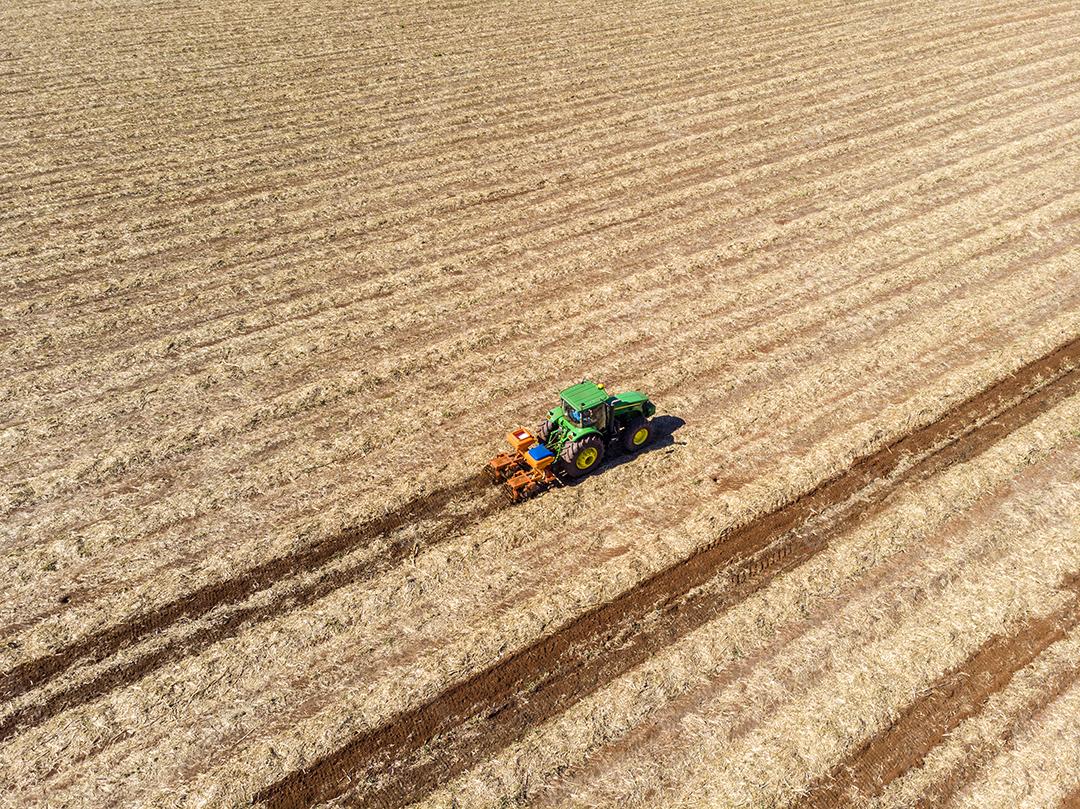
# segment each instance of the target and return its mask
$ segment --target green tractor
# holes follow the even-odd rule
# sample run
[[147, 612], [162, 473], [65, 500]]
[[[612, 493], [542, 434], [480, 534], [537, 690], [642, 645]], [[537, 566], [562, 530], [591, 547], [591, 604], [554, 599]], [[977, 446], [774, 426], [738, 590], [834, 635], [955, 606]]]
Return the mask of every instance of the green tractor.
[[557, 457], [558, 473], [572, 478], [581, 477], [599, 466], [607, 450], [614, 445], [626, 452], [634, 452], [648, 443], [651, 437], [651, 419], [656, 409], [645, 394], [630, 391], [611, 397], [601, 385], [587, 380], [561, 391], [560, 404], [549, 411], [546, 420], [538, 427], [536, 439]]
[[644, 447], [652, 437], [651, 418], [657, 409], [645, 394], [632, 391], [609, 396], [603, 385], [586, 380], [561, 391], [559, 405], [551, 409], [534, 434], [521, 427], [508, 433], [507, 438], [515, 452], [501, 454], [488, 463], [488, 471], [495, 480], [506, 482], [511, 501], [523, 499], [562, 479], [579, 478], [598, 468], [606, 454], [614, 448], [630, 454]]

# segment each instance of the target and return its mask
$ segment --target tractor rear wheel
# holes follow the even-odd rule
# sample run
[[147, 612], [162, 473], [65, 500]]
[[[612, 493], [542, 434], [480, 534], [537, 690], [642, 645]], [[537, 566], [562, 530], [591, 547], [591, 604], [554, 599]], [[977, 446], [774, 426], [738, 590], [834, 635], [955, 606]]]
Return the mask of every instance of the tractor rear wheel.
[[622, 445], [624, 450], [628, 452], [634, 452], [639, 450], [651, 440], [652, 436], [651, 422], [639, 415], [634, 417], [627, 425], [622, 434]]
[[604, 447], [602, 440], [597, 435], [590, 435], [577, 441], [571, 442], [565, 446], [560, 454], [560, 458], [564, 472], [570, 477], [575, 478], [581, 477], [597, 468], [603, 459]]
[[546, 445], [549, 438], [554, 429], [554, 424], [549, 420], [545, 420], [537, 427], [536, 437], [539, 443]]

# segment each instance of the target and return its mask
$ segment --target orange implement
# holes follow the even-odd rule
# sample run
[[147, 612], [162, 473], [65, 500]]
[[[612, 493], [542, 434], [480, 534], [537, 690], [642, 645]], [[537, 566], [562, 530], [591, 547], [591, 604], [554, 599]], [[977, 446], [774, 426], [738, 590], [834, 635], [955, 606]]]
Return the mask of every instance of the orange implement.
[[505, 483], [505, 491], [511, 502], [517, 502], [540, 492], [557, 481], [554, 475], [548, 468], [542, 469], [518, 469]]
[[505, 484], [504, 491], [512, 502], [517, 502], [540, 492], [558, 481], [551, 468], [555, 459], [551, 452], [545, 447], [525, 428], [517, 428], [507, 433], [507, 439], [513, 449], [513, 453], [501, 453], [489, 461], [487, 470], [492, 479]]

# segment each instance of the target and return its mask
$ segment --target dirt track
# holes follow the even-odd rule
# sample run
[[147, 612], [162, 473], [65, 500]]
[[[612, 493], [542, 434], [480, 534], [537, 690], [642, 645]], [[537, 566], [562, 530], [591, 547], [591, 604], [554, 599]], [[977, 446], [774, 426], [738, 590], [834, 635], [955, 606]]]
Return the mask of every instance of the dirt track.
[[[430, 789], [644, 659], [821, 549], [838, 524], [858, 519], [897, 486], [973, 457], [1002, 437], [1067, 397], [1080, 393], [1080, 339], [1031, 364], [922, 429], [855, 463], [848, 471], [788, 505], [726, 535], [695, 556], [662, 573], [483, 674], [453, 688], [416, 712], [392, 718], [384, 727], [257, 794], [255, 799], [274, 807], [309, 807], [350, 792], [350, 804], [395, 806], [414, 802]], [[1005, 678], [1064, 633], [1054, 619], [1020, 632], [1016, 653], [1024, 658], [1012, 667], [998, 665], [1010, 657], [994, 645], [970, 665]], [[717, 574], [729, 579], [734, 586], [722, 591], [700, 590]], [[812, 797], [810, 805], [833, 805], [838, 797]], [[919, 732], [934, 733], [933, 722], [917, 720]], [[353, 786], [359, 781], [376, 785], [370, 791]], [[1035, 638], [1030, 649], [1025, 645], [1029, 634]], [[1075, 607], [1062, 615], [1076, 617]], [[880, 743], [895, 754], [889, 741]]]
[[[1044, 618], [1029, 621], [1016, 628], [1013, 634], [995, 637], [961, 665], [930, 685], [927, 694], [914, 702], [885, 732], [873, 738], [848, 759], [840, 763], [827, 781], [817, 786], [797, 805], [817, 809], [856, 806], [877, 795], [889, 783], [920, 763], [924, 756], [962, 722], [979, 711], [994, 692], [1005, 686], [1016, 671], [1028, 665], [1051, 644], [1064, 638], [1080, 621], [1080, 591], [1077, 598], [1058, 611]], [[1056, 680], [1041, 706], [1032, 706], [1032, 713], [1065, 691], [1075, 681], [1080, 669], [1073, 668]], [[962, 783], [962, 773], [943, 786], [942, 798], [950, 797]], [[919, 807], [935, 805], [922, 800]], [[1071, 582], [1068, 587], [1076, 591], [1077, 583]]]

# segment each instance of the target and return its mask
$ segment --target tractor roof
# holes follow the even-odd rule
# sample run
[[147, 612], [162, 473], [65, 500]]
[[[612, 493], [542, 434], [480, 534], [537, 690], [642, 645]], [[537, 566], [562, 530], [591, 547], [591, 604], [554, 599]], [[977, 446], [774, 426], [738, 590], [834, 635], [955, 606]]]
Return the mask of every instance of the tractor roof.
[[609, 397], [606, 391], [593, 382], [585, 380], [562, 391], [560, 395], [574, 410], [583, 411], [593, 407], [607, 400]]

